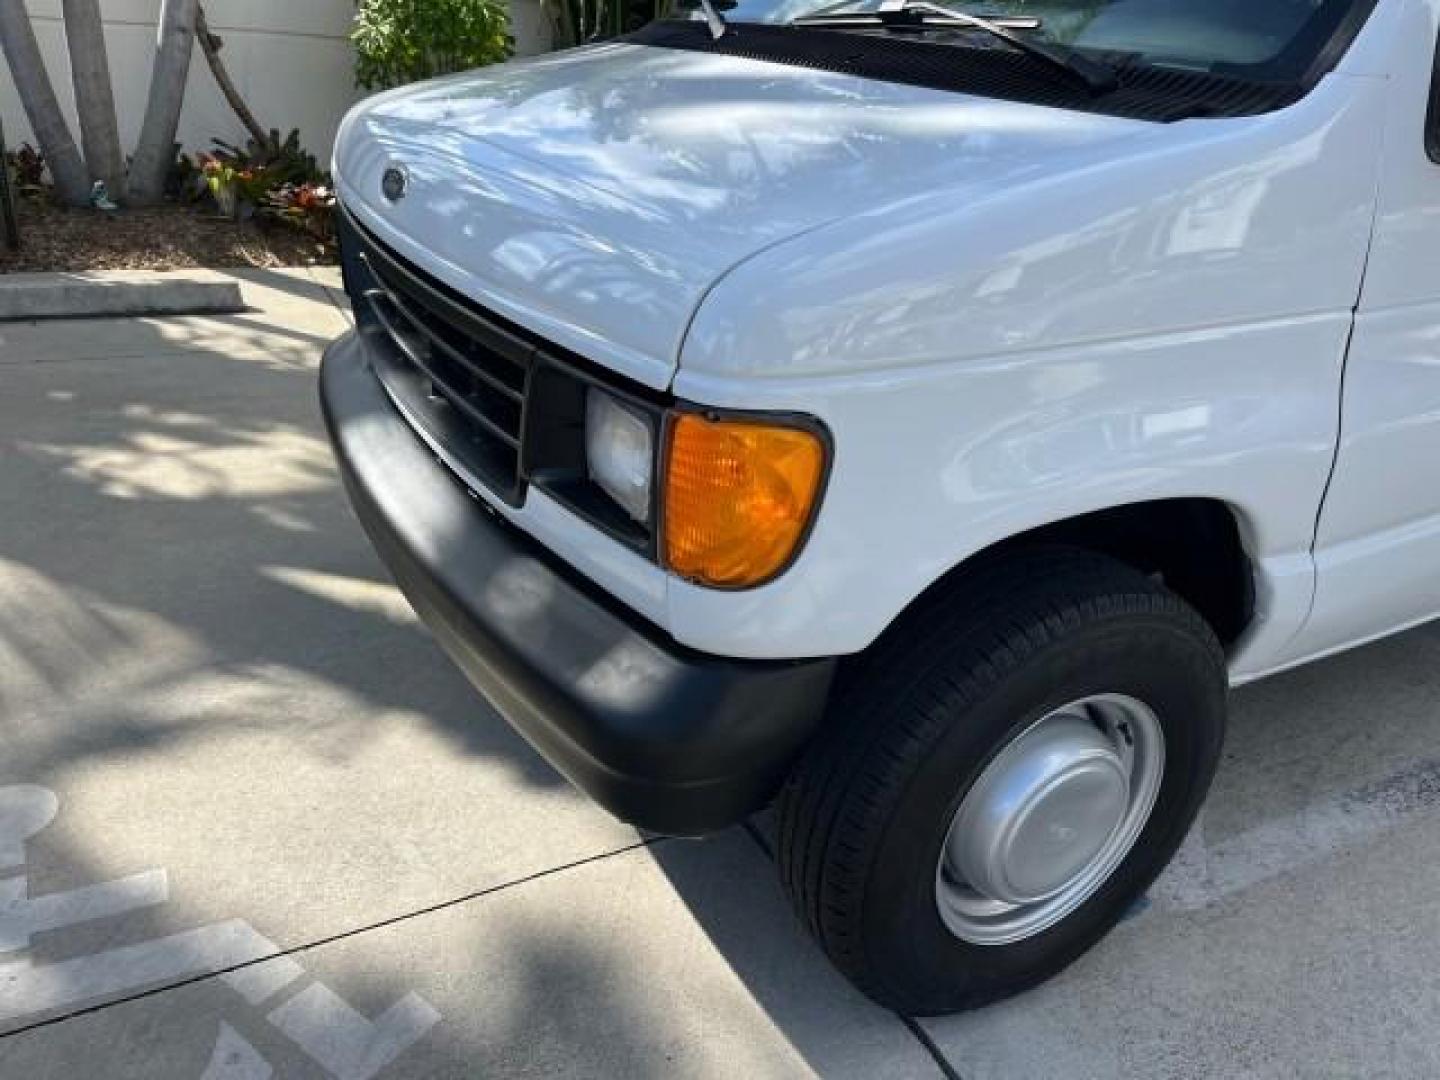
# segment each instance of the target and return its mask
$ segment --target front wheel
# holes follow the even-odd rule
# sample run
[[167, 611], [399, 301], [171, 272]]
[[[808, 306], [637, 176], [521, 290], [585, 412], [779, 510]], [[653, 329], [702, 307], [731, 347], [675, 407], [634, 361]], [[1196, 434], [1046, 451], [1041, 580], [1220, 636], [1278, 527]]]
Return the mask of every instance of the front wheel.
[[876, 646], [843, 669], [827, 725], [791, 778], [780, 798], [778, 860], [787, 890], [805, 922], [838, 967], [876, 1001], [909, 1014], [934, 1014], [975, 1007], [1022, 990], [1061, 970], [1104, 935], [1153, 881], [1178, 847], [1204, 798], [1219, 756], [1224, 727], [1226, 678], [1223, 655], [1210, 628], [1193, 609], [1160, 585], [1113, 559], [1068, 549], [1035, 549], [993, 559], [910, 611]]

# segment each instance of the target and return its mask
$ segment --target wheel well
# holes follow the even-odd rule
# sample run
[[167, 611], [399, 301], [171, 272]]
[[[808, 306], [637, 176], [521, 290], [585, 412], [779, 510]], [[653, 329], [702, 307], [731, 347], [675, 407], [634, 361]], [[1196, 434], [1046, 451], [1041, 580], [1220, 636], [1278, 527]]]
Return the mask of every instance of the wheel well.
[[1254, 584], [1251, 563], [1242, 543], [1235, 515], [1226, 503], [1206, 498], [1182, 498], [1145, 502], [1106, 509], [1050, 524], [1013, 536], [987, 549], [985, 554], [1041, 543], [1057, 543], [1084, 548], [1116, 559], [1156, 577], [1203, 615], [1223, 645], [1230, 646], [1250, 623], [1254, 613]]

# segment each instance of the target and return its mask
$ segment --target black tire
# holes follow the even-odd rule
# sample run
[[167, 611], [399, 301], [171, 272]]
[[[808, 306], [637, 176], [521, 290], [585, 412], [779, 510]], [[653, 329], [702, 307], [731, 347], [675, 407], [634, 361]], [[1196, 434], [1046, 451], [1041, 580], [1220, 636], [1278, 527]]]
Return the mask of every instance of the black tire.
[[[1192, 823], [1211, 782], [1223, 740], [1227, 683], [1223, 652], [1209, 626], [1191, 607], [1161, 585], [1119, 562], [1077, 549], [1020, 550], [984, 563], [910, 610], [879, 642], [842, 668], [825, 728], [787, 781], [779, 801], [777, 864], [794, 907], [835, 965], [873, 1000], [909, 1015], [930, 1015], [978, 1007], [1030, 987], [1062, 970], [1110, 930], [1167, 864]], [[998, 750], [1042, 715], [1089, 694], [1125, 693], [1147, 704], [1161, 721], [1166, 758], [1154, 810], [1135, 844], [1104, 884], [1079, 907], [1047, 930], [1011, 945], [975, 945], [947, 930], [935, 899], [935, 874], [948, 827], [964, 794]]]

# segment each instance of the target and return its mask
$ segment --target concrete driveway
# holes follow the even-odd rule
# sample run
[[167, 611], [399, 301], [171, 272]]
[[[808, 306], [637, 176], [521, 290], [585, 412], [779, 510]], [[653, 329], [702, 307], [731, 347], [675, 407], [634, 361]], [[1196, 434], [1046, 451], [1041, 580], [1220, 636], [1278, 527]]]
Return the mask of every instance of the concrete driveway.
[[0, 1077], [261, 1080], [268, 1077], [753, 1076], [929, 1077], [1432, 1076], [1440, 1063], [1440, 630], [1426, 629], [1237, 694], [1229, 750], [1209, 806], [1177, 865], [1107, 942], [1050, 986], [976, 1015], [911, 1023], [870, 1005], [836, 977], [791, 920], [768, 865], [766, 821], [697, 843], [643, 838], [578, 797], [470, 692], [388, 584], [339, 493], [315, 407], [314, 376], [320, 348], [346, 325], [328, 274], [257, 272], [245, 276], [253, 312], [229, 317], [0, 326]]

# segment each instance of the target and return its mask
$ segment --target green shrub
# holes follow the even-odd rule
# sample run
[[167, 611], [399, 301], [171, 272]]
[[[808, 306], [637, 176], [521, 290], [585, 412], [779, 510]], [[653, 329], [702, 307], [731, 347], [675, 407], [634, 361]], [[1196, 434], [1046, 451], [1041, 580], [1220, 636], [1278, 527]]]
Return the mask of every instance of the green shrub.
[[510, 56], [513, 47], [506, 0], [359, 0], [352, 40], [357, 51], [356, 80], [360, 88], [383, 89], [502, 61]]

